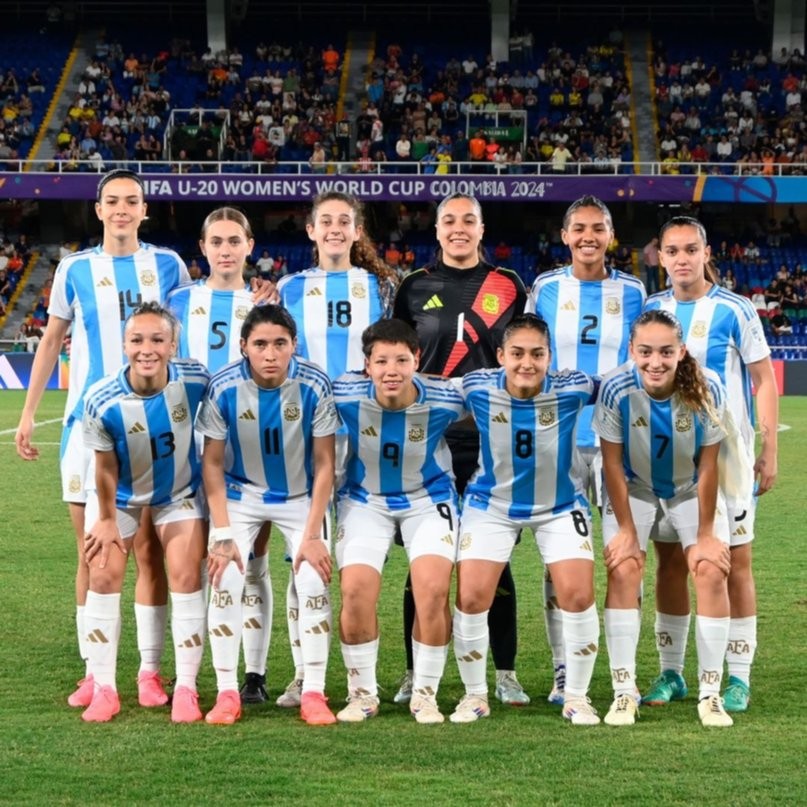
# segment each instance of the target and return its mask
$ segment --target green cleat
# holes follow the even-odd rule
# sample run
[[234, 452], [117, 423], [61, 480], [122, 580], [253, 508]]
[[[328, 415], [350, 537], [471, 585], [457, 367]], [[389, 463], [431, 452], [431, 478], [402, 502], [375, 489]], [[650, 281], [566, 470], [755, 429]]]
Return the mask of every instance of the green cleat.
[[740, 679], [734, 676], [730, 676], [723, 698], [724, 702], [724, 707], [727, 712], [745, 712], [748, 708], [750, 701], [750, 689], [748, 685]]
[[681, 700], [687, 696], [688, 690], [686, 683], [681, 675], [671, 670], [664, 670], [651, 685], [649, 692], [642, 699], [642, 704], [649, 706], [664, 706], [674, 700]]

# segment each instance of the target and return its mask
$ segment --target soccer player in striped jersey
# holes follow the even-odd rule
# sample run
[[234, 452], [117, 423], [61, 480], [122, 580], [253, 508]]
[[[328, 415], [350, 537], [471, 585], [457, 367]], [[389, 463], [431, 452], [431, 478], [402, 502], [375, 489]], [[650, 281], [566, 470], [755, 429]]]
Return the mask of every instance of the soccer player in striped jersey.
[[[180, 320], [179, 355], [197, 358], [214, 373], [228, 364], [241, 358], [240, 327], [253, 305], [253, 294], [244, 277], [246, 262], [254, 247], [254, 239], [250, 223], [242, 211], [226, 206], [212, 211], [206, 218], [202, 226], [199, 246], [209, 263], [210, 275], [194, 284], [170, 292], [167, 303]], [[253, 551], [246, 563], [242, 641], [245, 661], [245, 680], [240, 691], [242, 703], [262, 703], [266, 701], [266, 664], [271, 632], [273, 598], [268, 566], [268, 541], [272, 526], [266, 524], [256, 540]], [[202, 571], [206, 577], [206, 559]]]
[[[749, 300], [721, 287], [709, 264], [710, 252], [704, 227], [697, 219], [678, 216], [665, 223], [660, 233], [661, 261], [671, 280], [671, 288], [649, 298], [647, 306], [672, 311], [682, 324], [687, 350], [703, 365], [716, 372], [727, 389], [728, 405], [748, 452], [749, 477], [756, 479], [756, 495], [763, 495], [774, 486], [777, 474], [778, 392], [769, 351], [758, 314]], [[752, 570], [752, 553], [756, 500], [752, 491], [744, 500], [728, 497], [729, 519], [731, 530], [731, 568], [728, 580], [731, 617], [727, 655], [728, 682], [724, 695], [725, 708], [731, 712], [746, 711], [750, 697], [750, 671], [757, 643], [755, 586]], [[642, 701], [659, 706], [687, 693], [682, 675], [689, 622], [689, 598], [686, 586], [686, 566], [677, 545], [658, 540], [655, 544], [658, 557], [656, 596], [656, 629], [662, 672]], [[754, 411], [751, 383], [756, 391], [757, 426], [761, 437], [761, 452], [754, 458]]]
[[[524, 312], [527, 302], [526, 290], [517, 274], [510, 269], [493, 266], [487, 261], [482, 241], [485, 230], [481, 206], [476, 198], [458, 192], [443, 199], [437, 208], [435, 228], [439, 246], [434, 263], [408, 275], [402, 282], [395, 300], [394, 316], [410, 324], [417, 331], [422, 350], [421, 365], [423, 372], [457, 377], [476, 369], [497, 367], [497, 352], [504, 330], [513, 317]], [[502, 702], [517, 706], [528, 704], [530, 700], [517, 678], [515, 668], [517, 649], [517, 609], [515, 584], [508, 563], [503, 570], [489, 614], [492, 654], [496, 670], [496, 695]], [[473, 423], [450, 428], [446, 436], [451, 453], [457, 488], [460, 495], [474, 470], [479, 452], [479, 436]], [[407, 671], [394, 698], [395, 702], [407, 702], [411, 694], [412, 645], [411, 630], [416, 615], [409, 579], [404, 589], [404, 638], [407, 657]]]
[[633, 323], [630, 346], [632, 360], [603, 378], [594, 423], [601, 440], [607, 499], [603, 520], [604, 554], [608, 576], [605, 612], [605, 629], [615, 698], [604, 721], [612, 726], [632, 725], [638, 715], [638, 693], [635, 680], [636, 652], [640, 626], [639, 594], [649, 535], [661, 514], [667, 517], [685, 554], [696, 592], [697, 604], [696, 630], [699, 671], [698, 713], [704, 727], [725, 727], [733, 724], [720, 699], [720, 685], [729, 629], [729, 605], [727, 579], [730, 564], [728, 520], [725, 503], [718, 491], [718, 456], [724, 432], [721, 424], [726, 395], [716, 375], [708, 372], [708, 380], [684, 345], [681, 324], [671, 313], [659, 309], [646, 311]]
[[551, 372], [550, 332], [546, 323], [531, 313], [515, 317], [506, 329], [498, 355], [501, 369], [471, 372], [463, 378], [463, 393], [480, 431], [479, 468], [467, 486], [463, 502], [458, 553], [456, 608], [454, 618], [454, 648], [466, 693], [451, 716], [451, 722], [471, 722], [490, 714], [485, 676], [488, 646], [487, 614], [504, 564], [508, 562], [520, 529], [532, 528], [543, 559], [553, 576], [563, 620], [567, 672], [563, 717], [576, 725], [596, 725], [600, 721], [587, 696], [597, 654], [599, 626], [594, 597], [594, 566], [589, 507], [578, 481], [571, 474], [577, 424], [581, 410], [595, 398], [595, 380], [580, 371]]
[[334, 435], [339, 424], [328, 377], [314, 364], [293, 356], [296, 345], [296, 325], [287, 311], [280, 306], [268, 305], [252, 308], [242, 327], [241, 345], [245, 358], [214, 375], [197, 425], [205, 437], [203, 476], [210, 513], [209, 572], [213, 590], [208, 616], [209, 634], [218, 688], [217, 702], [205, 719], [210, 724], [232, 724], [242, 715], [236, 675], [243, 614], [244, 563], [262, 526], [270, 521], [284, 534], [287, 554], [293, 558], [294, 583], [300, 601], [300, 639], [303, 668], [301, 718], [310, 724], [322, 725], [336, 722], [323, 693], [331, 630], [331, 610], [328, 586], [331, 575], [328, 529], [328, 509], [334, 482]]
[[[365, 366], [360, 337], [367, 327], [381, 318], [389, 316], [397, 280], [397, 274], [379, 258], [375, 246], [365, 231], [363, 207], [357, 197], [339, 192], [326, 192], [315, 197], [306, 227], [307, 233], [313, 244], [312, 267], [297, 274], [284, 276], [278, 284], [279, 301], [289, 310], [298, 326], [297, 352], [300, 356], [319, 365], [332, 381], [347, 371], [361, 370]], [[302, 677], [298, 621], [299, 605], [291, 575], [287, 591], [287, 623], [292, 654], [295, 664], [295, 676], [276, 702], [278, 706], [289, 708], [299, 707]], [[338, 470], [341, 472], [343, 440], [337, 440]]]
[[[40, 451], [32, 444], [35, 414], [68, 332], [72, 326], [69, 389], [65, 411], [60, 462], [63, 498], [68, 504], [77, 547], [76, 598], [76, 623], [80, 656], [86, 663], [88, 652], [84, 619], [89, 572], [84, 553], [86, 485], [91, 455], [82, 445], [82, 421], [85, 393], [91, 384], [120, 369], [124, 362], [122, 346], [124, 323], [131, 312], [143, 302], [162, 301], [171, 289], [191, 280], [183, 261], [175, 252], [138, 241], [138, 229], [147, 212], [142, 180], [128, 169], [114, 169], [103, 176], [98, 185], [95, 213], [104, 226], [101, 245], [65, 257], [57, 267], [50, 300], [48, 324], [34, 359], [29, 385], [16, 436], [17, 453], [25, 460], [37, 460]], [[168, 702], [160, 681], [159, 668], [166, 628], [166, 581], [160, 553], [152, 550], [151, 529], [146, 523], [134, 541], [134, 551], [139, 570], [135, 592], [135, 609], [141, 664], [139, 676], [141, 706], [155, 706]], [[88, 707], [93, 695], [93, 682], [87, 673], [67, 701], [72, 707]]]
[[376, 670], [379, 640], [377, 610], [383, 566], [398, 529], [408, 556], [416, 609], [414, 632], [414, 677], [410, 711], [419, 724], [433, 724], [445, 721], [435, 700], [444, 669], [451, 629], [448, 595], [456, 552], [457, 500], [451, 469], [451, 455], [444, 438], [446, 428], [466, 415], [463, 399], [453, 382], [445, 378], [416, 374], [420, 353], [417, 333], [404, 322], [395, 319], [379, 321], [364, 332], [365, 373], [343, 374], [334, 384], [335, 404], [348, 433], [348, 450], [344, 482], [338, 494], [336, 553], [342, 597], [340, 624], [343, 657], [348, 674], [348, 705], [336, 715], [339, 722], [360, 722], [377, 714], [379, 704]]
[[[630, 323], [641, 313], [645, 298], [645, 288], [638, 278], [606, 266], [606, 252], [614, 237], [612, 217], [606, 205], [596, 197], [584, 196], [571, 204], [564, 215], [561, 236], [571, 253], [571, 264], [539, 276], [531, 289], [531, 309], [548, 323], [552, 334], [552, 369], [578, 369], [590, 375], [600, 375], [627, 361]], [[591, 427], [594, 406], [586, 408], [581, 417], [577, 435], [578, 452], [575, 457], [575, 473], [594, 504], [601, 504], [601, 459], [596, 436]], [[551, 577], [548, 572], [544, 583], [545, 625], [553, 659], [553, 687], [548, 697], [549, 702], [562, 705], [565, 673], [563, 650], [562, 619], [558, 609]]]
[[88, 671], [94, 683], [93, 698], [81, 717], [87, 722], [107, 722], [121, 710], [116, 685], [117, 652], [121, 621], [120, 600], [129, 548], [143, 518], [152, 519], [167, 565], [172, 607], [172, 634], [175, 646], [176, 681], [171, 714], [173, 723], [201, 721], [196, 683], [204, 645], [205, 605], [201, 589], [200, 566], [203, 553], [203, 505], [197, 493], [202, 476], [192, 426], [208, 384], [209, 374], [196, 360], [170, 360], [176, 349], [178, 322], [167, 310], [154, 302], [141, 304], [126, 321], [124, 337], [125, 368], [89, 387], [83, 411], [83, 440], [95, 456], [94, 493], [88, 494], [85, 551], [90, 570], [84, 624], [88, 646]]

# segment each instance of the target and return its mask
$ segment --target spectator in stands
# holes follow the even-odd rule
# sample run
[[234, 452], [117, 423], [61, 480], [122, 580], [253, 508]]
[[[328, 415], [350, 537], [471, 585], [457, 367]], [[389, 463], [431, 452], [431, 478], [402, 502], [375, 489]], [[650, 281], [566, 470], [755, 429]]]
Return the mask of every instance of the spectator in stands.
[[775, 336], [788, 335], [793, 333], [792, 323], [789, 317], [778, 307], [769, 310], [769, 316], [768, 320], [770, 325], [771, 330]]
[[265, 278], [269, 278], [273, 272], [274, 260], [270, 255], [268, 249], [263, 249], [260, 257], [256, 262], [256, 268], [261, 277]]
[[325, 173], [327, 170], [327, 158], [325, 150], [321, 142], [315, 142], [311, 156], [309, 159], [309, 166], [314, 173]]
[[512, 249], [506, 242], [502, 240], [496, 246], [493, 253], [494, 259], [497, 265], [505, 265], [512, 259]]
[[657, 236], [653, 236], [649, 242], [644, 247], [642, 253], [642, 260], [644, 265], [646, 278], [645, 284], [648, 295], [655, 293], [659, 290], [659, 242]]

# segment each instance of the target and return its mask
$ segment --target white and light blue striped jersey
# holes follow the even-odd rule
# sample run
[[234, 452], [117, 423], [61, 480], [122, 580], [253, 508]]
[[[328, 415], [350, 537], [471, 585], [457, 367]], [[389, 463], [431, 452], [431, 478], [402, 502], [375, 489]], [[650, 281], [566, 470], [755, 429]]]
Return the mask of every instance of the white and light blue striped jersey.
[[473, 371], [463, 377], [463, 390], [467, 408], [473, 413], [480, 435], [479, 468], [467, 486], [464, 505], [485, 509], [492, 504], [507, 511], [510, 518], [525, 520], [545, 515], [563, 513], [579, 507], [588, 508], [587, 500], [571, 476], [578, 419], [582, 408], [594, 401], [597, 383], [584, 373], [575, 370], [548, 374], [538, 395], [529, 399], [516, 399], [505, 388], [505, 373], [503, 369]]
[[697, 468], [702, 447], [721, 442], [724, 435], [720, 422], [725, 404], [725, 391], [717, 375], [703, 368], [719, 418], [714, 424], [705, 413], [696, 413], [675, 394], [665, 401], [658, 401], [646, 393], [634, 362], [630, 361], [603, 378], [596, 408], [594, 426], [601, 439], [623, 445], [623, 464], [627, 480], [651, 491], [660, 499], [668, 499], [692, 489], [697, 483]]
[[681, 322], [686, 348], [701, 364], [717, 373], [726, 389], [728, 406], [743, 438], [753, 446], [754, 434], [754, 411], [750, 376], [747, 365], [768, 357], [770, 353], [759, 316], [750, 300], [714, 284], [704, 296], [694, 301], [677, 301], [671, 289], [654, 295], [647, 300], [646, 308], [662, 308], [674, 314]]
[[364, 269], [354, 267], [345, 271], [330, 271], [314, 268], [281, 278], [277, 288], [281, 303], [292, 315], [298, 327], [297, 353], [325, 370], [329, 378], [334, 379], [346, 372], [362, 370], [365, 364], [361, 344], [361, 335], [368, 326], [389, 315], [389, 302], [385, 302], [385, 297], [391, 301], [392, 293], [383, 294], [378, 278]]
[[[598, 281], [582, 281], [574, 277], [571, 265], [539, 275], [530, 291], [530, 309], [549, 324], [552, 350], [551, 370], [574, 369], [592, 376], [600, 376], [627, 361], [631, 323], [642, 311], [646, 295], [645, 287], [639, 278], [612, 268], [605, 279]], [[596, 436], [591, 427], [593, 407], [582, 412], [578, 427], [577, 440], [579, 447], [592, 447], [597, 445]]]
[[167, 305], [177, 317], [181, 325], [178, 349], [178, 356], [196, 358], [213, 373], [241, 358], [240, 347], [241, 326], [253, 306], [251, 290], [247, 288], [231, 291], [210, 289], [203, 279], [196, 283], [176, 289], [168, 295]]
[[254, 383], [247, 359], [229, 365], [214, 375], [197, 422], [197, 429], [208, 438], [225, 441], [225, 475], [228, 499], [241, 500], [244, 493], [258, 496], [266, 503], [281, 503], [293, 498], [311, 494], [313, 482], [313, 438], [335, 434], [339, 423], [329, 379], [319, 367], [305, 360], [292, 357], [286, 380], [278, 388], [264, 389]]
[[412, 380], [418, 392], [414, 404], [400, 410], [387, 410], [377, 402], [373, 382], [360, 372], [342, 375], [334, 384], [334, 396], [338, 413], [347, 430], [348, 452], [344, 484], [338, 494], [363, 503], [372, 502], [393, 511], [406, 510], [415, 503], [427, 500], [436, 503], [457, 498], [453, 480], [451, 455], [444, 438], [445, 430], [466, 414], [464, 403], [455, 383], [441, 377], [416, 374]]
[[73, 254], [62, 259], [55, 273], [48, 313], [72, 323], [69, 387], [65, 413], [65, 423], [71, 418], [81, 419], [83, 411], [83, 397], [90, 385], [120, 369], [125, 363], [122, 349], [124, 321], [139, 304], [152, 301], [163, 302], [170, 290], [190, 280], [185, 264], [174, 251], [142, 243], [133, 255], [117, 257], [104, 252], [100, 246]]
[[205, 393], [210, 375], [198, 361], [182, 359], [168, 362], [168, 384], [161, 392], [145, 398], [133, 392], [126, 375], [127, 367], [93, 385], [87, 392], [83, 422], [84, 443], [87, 447], [99, 451], [114, 451], [120, 464], [116, 498], [117, 507], [164, 505], [182, 500], [195, 492], [201, 481], [201, 470], [193, 435], [194, 420]]

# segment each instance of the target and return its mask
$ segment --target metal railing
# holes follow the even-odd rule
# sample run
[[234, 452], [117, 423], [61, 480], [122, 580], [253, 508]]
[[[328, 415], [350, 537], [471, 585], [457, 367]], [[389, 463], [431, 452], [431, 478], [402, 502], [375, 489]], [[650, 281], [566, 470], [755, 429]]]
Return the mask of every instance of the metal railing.
[[470, 161], [426, 164], [411, 160], [362, 163], [358, 159], [331, 161], [324, 164], [324, 170], [314, 171], [308, 161], [287, 161], [267, 162], [250, 160], [216, 161], [191, 160], [147, 161], [131, 159], [121, 160], [106, 160], [100, 165], [90, 160], [5, 160], [0, 163], [0, 172], [66, 173], [73, 174], [78, 171], [101, 173], [121, 166], [145, 174], [185, 173], [218, 174], [244, 173], [317, 174], [408, 174], [429, 175], [449, 173], [496, 175], [586, 176], [631, 175], [655, 176], [686, 175], [774, 176], [807, 175], [807, 164], [783, 164], [708, 162], [675, 163], [673, 171], [668, 163], [634, 161], [600, 165], [590, 162], [567, 162], [562, 172], [554, 170], [551, 162], [521, 162], [500, 166], [488, 161]]

